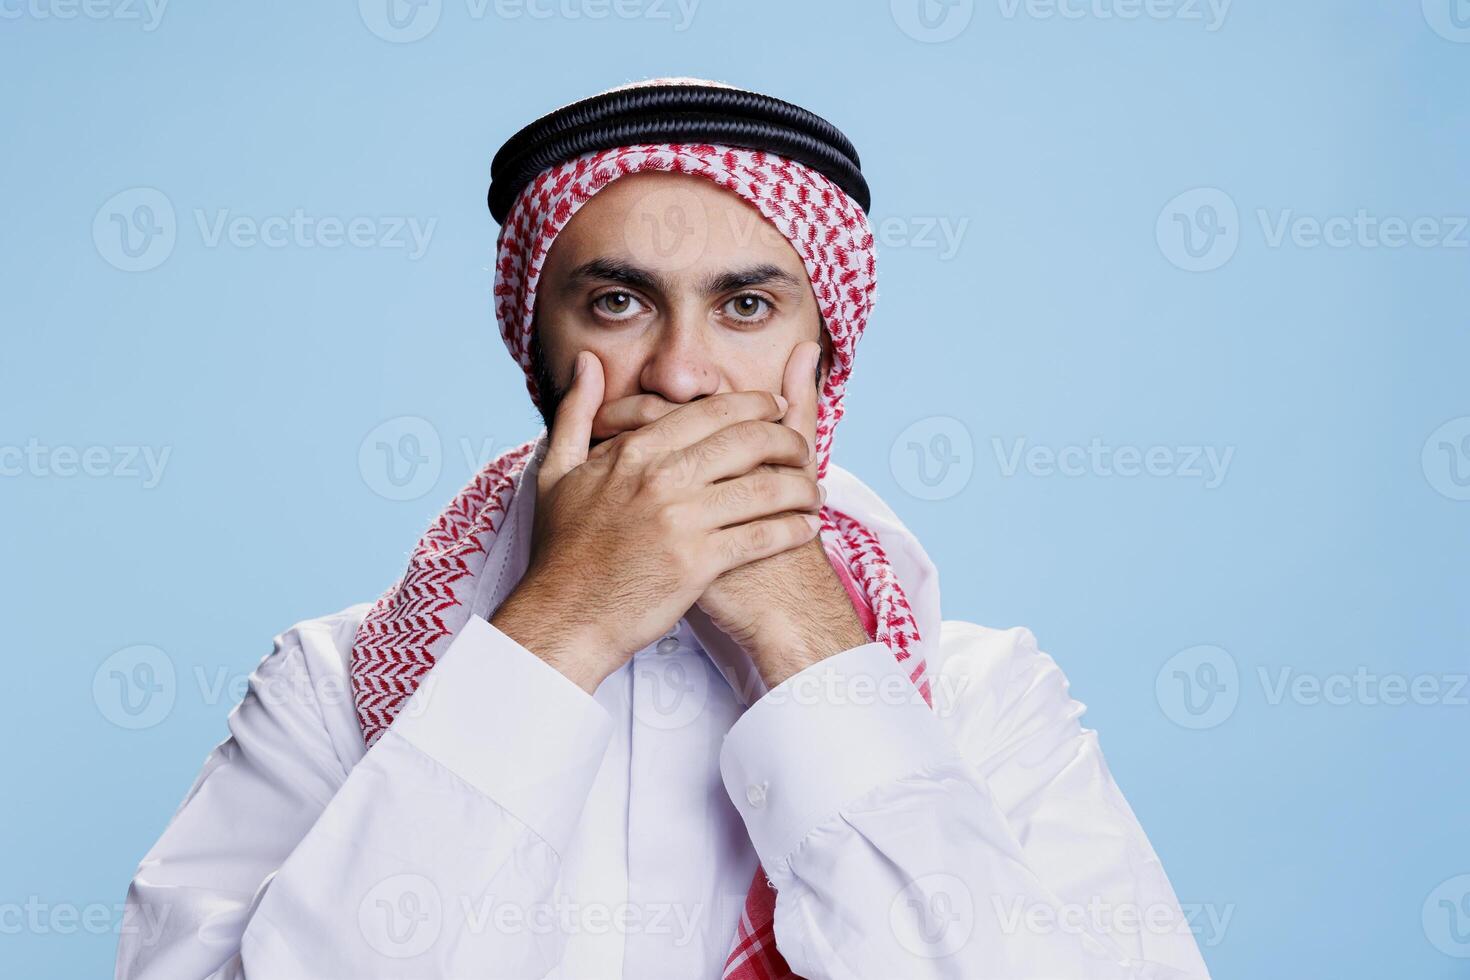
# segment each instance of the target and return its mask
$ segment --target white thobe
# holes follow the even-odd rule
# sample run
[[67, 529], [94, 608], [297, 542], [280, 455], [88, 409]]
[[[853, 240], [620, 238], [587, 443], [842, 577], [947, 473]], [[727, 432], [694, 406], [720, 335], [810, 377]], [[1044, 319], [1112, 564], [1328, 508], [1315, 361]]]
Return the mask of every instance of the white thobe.
[[774, 933], [792, 970], [805, 978], [1206, 978], [1196, 943], [1158, 859], [1113, 779], [1060, 669], [1027, 631], [940, 620], [937, 574], [918, 543], [873, 491], [836, 465], [828, 473], [829, 502], [876, 532], [915, 611], [935, 702], [927, 707], [887, 648], [875, 642], [837, 653], [766, 692], [745, 655], [694, 612], [587, 693], [487, 622], [528, 566], [535, 466], [528, 467], [478, 582], [472, 615], [385, 735], [365, 750], [348, 678], [353, 637], [368, 604], [297, 624], [277, 637], [183, 802], [131, 882], [116, 972], [124, 980], [363, 980], [370, 978], [720, 978], [758, 861], [778, 891]]

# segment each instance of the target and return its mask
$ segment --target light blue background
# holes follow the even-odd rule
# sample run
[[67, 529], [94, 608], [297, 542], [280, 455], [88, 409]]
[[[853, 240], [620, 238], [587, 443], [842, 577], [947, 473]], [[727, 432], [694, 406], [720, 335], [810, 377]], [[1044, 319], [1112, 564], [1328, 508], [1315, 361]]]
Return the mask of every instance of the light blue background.
[[[1470, 232], [1455, 247], [1271, 244], [1280, 217], [1435, 218], [1442, 238], [1470, 206], [1470, 29], [1456, 30], [1448, 1], [1236, 0], [1212, 31], [1208, 6], [1153, 0], [1177, 16], [1121, 17], [1128, 0], [1071, 0], [1075, 18], [998, 0], [953, 6], [932, 42], [903, 5], [702, 1], [686, 25], [674, 3], [626, 0], [634, 16], [593, 19], [589, 0], [475, 13], [477, 0], [442, 0], [434, 30], [412, 44], [384, 40], [353, 3], [170, 4], [151, 31], [141, 5], [60, 20], [66, 0], [2, 0], [0, 21], [3, 352], [0, 362], [0, 446], [107, 447], [105, 469], [127, 463], [111, 446], [169, 449], [164, 477], [73, 475], [30, 462], [0, 478], [5, 618], [0, 975], [109, 976], [116, 938], [110, 928], [14, 927], [21, 911], [112, 907], [217, 739], [243, 679], [286, 625], [378, 595], [433, 512], [471, 475], [470, 461], [530, 437], [538, 422], [492, 324], [488, 271], [496, 228], [482, 204], [490, 157], [501, 141], [531, 116], [616, 83], [663, 73], [712, 76], [777, 94], [822, 112], [853, 137], [874, 190], [881, 298], [861, 351], [834, 457], [881, 492], [924, 541], [942, 573], [946, 617], [1031, 628], [1064, 668], [1184, 904], [1202, 907], [1200, 941], [1216, 977], [1470, 977], [1470, 934], [1459, 943], [1438, 897], [1463, 898], [1469, 866], [1466, 693], [1448, 697], [1467, 670], [1468, 503], [1454, 477], [1469, 473]], [[315, 218], [435, 221], [428, 248], [208, 246], [195, 217], [290, 215], [296, 208]], [[358, 461], [368, 433], [405, 415], [424, 419], [441, 441], [422, 497], [387, 500], [383, 470]], [[175, 667], [174, 703], [150, 728], [127, 730], [104, 660], [141, 643]], [[156, 269], [127, 273], [106, 201], [140, 186], [165, 194], [178, 228]], [[1017, 439], [1054, 451], [1105, 445], [1170, 448], [1169, 476], [1068, 475], [1006, 460]], [[1342, 705], [1272, 693], [1283, 669], [1321, 681], [1360, 672], [1436, 685], [1436, 703], [1395, 705], [1354, 690]], [[908, 445], [947, 434], [953, 474], [934, 501]], [[1177, 220], [1225, 230], [1200, 272], [1188, 271]], [[1218, 487], [1183, 471], [1189, 446], [1234, 453]], [[1224, 687], [1213, 706], [1174, 674], [1200, 678], [1201, 655]], [[936, 229], [963, 230], [952, 250]]]

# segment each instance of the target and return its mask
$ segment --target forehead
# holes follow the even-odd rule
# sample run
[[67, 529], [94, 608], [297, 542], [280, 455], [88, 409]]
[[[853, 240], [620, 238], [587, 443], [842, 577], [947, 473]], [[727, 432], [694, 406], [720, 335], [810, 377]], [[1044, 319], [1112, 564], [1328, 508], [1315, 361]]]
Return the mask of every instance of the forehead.
[[701, 176], [648, 170], [621, 177], [609, 183], [583, 205], [558, 234], [547, 261], [548, 271], [567, 268], [593, 258], [613, 257], [672, 274], [705, 272], [738, 264], [770, 263], [809, 283], [803, 263], [788, 239], [754, 207], [738, 195]]

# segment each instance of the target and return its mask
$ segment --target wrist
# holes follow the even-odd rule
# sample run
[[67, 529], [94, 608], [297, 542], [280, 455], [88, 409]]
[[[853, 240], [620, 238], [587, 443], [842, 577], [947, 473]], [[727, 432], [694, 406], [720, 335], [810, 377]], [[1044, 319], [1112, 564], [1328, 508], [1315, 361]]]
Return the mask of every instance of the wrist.
[[493, 626], [591, 694], [615, 668], [604, 655], [607, 646], [598, 639], [594, 630], [580, 626], [577, 617], [565, 614], [564, 608], [540, 588], [534, 580], [524, 580], [502, 603], [489, 620]]
[[833, 655], [867, 644], [870, 640], [843, 591], [841, 604], [826, 604], [820, 609], [810, 609], [802, 616], [768, 620], [760, 636], [754, 639], [747, 648], [757, 669], [768, 688], [773, 688], [800, 671]]

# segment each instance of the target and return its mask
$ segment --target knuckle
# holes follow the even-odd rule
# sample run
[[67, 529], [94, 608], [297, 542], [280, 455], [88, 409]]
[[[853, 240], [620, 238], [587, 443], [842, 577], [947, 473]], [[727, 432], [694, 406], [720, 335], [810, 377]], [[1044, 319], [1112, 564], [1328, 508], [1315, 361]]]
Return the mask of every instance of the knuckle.
[[642, 425], [647, 425], [656, 421], [662, 417], [659, 404], [650, 397], [641, 402], [637, 411], [636, 415]]
[[710, 456], [712, 452], [717, 451], [719, 446], [718, 439], [713, 440], [703, 440], [692, 443], [682, 450], [681, 455], [695, 465], [703, 462]]
[[738, 565], [743, 559], [745, 550], [738, 536], [732, 535], [721, 540], [718, 546], [719, 556], [723, 565], [728, 566]]
[[742, 506], [750, 500], [752, 494], [749, 485], [739, 480], [730, 480], [717, 485], [717, 503], [726, 508], [730, 508]]
[[766, 445], [770, 438], [769, 424], [758, 420], [746, 420], [732, 426], [730, 430], [732, 438], [748, 445], [759, 447]]
[[670, 460], [663, 459], [642, 471], [642, 486], [648, 491], [659, 497], [666, 496], [679, 485], [679, 473]]
[[627, 472], [650, 467], [658, 456], [657, 447], [657, 434], [650, 431], [641, 430], [625, 434], [621, 439], [618, 455], [618, 462], [620, 470]]
[[659, 528], [666, 534], [677, 535], [684, 531], [688, 522], [684, 507], [678, 502], [664, 502], [653, 510], [654, 519]]
[[765, 523], [748, 526], [745, 536], [745, 546], [747, 550], [753, 552], [762, 551], [769, 547], [772, 541], [772, 533], [769, 525]]
[[753, 474], [750, 479], [754, 493], [758, 498], [769, 500], [780, 499], [786, 490], [785, 481], [777, 474], [768, 470], [762, 470]]

